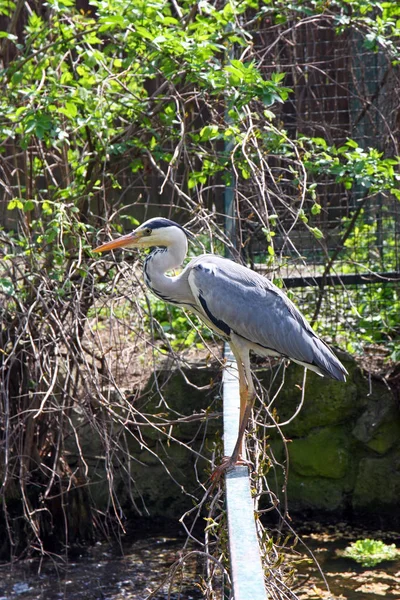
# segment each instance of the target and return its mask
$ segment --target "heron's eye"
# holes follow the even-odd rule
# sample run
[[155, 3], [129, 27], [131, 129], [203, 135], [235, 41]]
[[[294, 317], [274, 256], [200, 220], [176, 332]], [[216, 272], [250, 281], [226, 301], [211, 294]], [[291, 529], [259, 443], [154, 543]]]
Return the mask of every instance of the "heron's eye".
[[145, 230], [145, 234], [148, 236], [150, 236], [152, 232], [152, 229], [150, 228], [146, 228]]

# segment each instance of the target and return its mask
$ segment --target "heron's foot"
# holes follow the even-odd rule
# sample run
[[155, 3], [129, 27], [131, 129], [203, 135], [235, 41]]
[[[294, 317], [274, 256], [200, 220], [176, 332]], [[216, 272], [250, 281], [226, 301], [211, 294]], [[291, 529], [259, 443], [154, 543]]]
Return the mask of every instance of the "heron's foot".
[[242, 465], [247, 466], [252, 469], [254, 465], [240, 455], [236, 458], [233, 456], [224, 456], [219, 466], [215, 468], [210, 477], [212, 483], [216, 484], [224, 473], [229, 471], [233, 469], [237, 466]]

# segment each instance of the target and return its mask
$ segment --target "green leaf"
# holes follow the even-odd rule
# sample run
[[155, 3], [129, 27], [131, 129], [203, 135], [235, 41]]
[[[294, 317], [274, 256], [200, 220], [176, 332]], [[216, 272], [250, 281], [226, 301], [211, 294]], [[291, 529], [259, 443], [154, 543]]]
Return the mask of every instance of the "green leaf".
[[26, 200], [24, 203], [23, 208], [24, 212], [27, 212], [33, 210], [35, 207], [35, 202], [32, 200]]
[[299, 217], [302, 222], [307, 223], [308, 223], [308, 219], [306, 215], [305, 214], [304, 209], [300, 209], [299, 212]]
[[276, 72], [271, 74], [271, 81], [276, 84], [280, 83], [285, 77], [286, 75], [286, 73], [279, 72], [281, 73]]
[[142, 37], [146, 39], [153, 40], [154, 36], [146, 28], [139, 25], [136, 25], [135, 28], [137, 33], [139, 33]]
[[263, 113], [265, 117], [269, 120], [273, 120], [275, 118], [275, 114], [271, 111], [267, 109], [264, 109]]
[[201, 142], [202, 141], [207, 141], [213, 139], [215, 139], [219, 134], [219, 130], [217, 125], [207, 125], [200, 130], [200, 134], [199, 134]]
[[351, 148], [355, 148], [355, 149], [359, 147], [358, 143], [355, 141], [351, 139], [348, 139], [345, 144], [347, 146]]
[[11, 33], [4, 31], [0, 31], [0, 38], [6, 38], [14, 42], [18, 40], [17, 36]]
[[312, 227], [314, 228], [310, 228], [310, 230], [313, 234], [316, 239], [320, 239], [324, 238], [324, 235], [322, 231], [317, 227]]
[[59, 112], [65, 115], [70, 118], [73, 118], [77, 116], [78, 110], [77, 106], [74, 102], [68, 101], [65, 104], [65, 106], [60, 108]]
[[50, 203], [46, 201], [43, 201], [42, 206], [42, 210], [44, 214], [50, 215], [54, 212]]
[[23, 201], [17, 198], [15, 198], [8, 203], [7, 208], [9, 210], [19, 209], [23, 209], [24, 206]]
[[320, 204], [316, 203], [311, 207], [311, 211], [312, 215], [316, 215], [320, 214], [320, 213], [322, 209]]
[[99, 29], [100, 32], [103, 32], [109, 30], [115, 29], [117, 27], [122, 27], [125, 25], [125, 21], [123, 17], [119, 15], [107, 15], [99, 18], [99, 23], [101, 23], [101, 27]]
[[390, 191], [397, 199], [398, 200], [400, 200], [400, 190], [395, 188], [391, 188]]
[[15, 290], [14, 287], [13, 283], [10, 279], [4, 278], [0, 278], [0, 292], [10, 296], [14, 295]]
[[7, 17], [11, 17], [12, 13], [12, 12], [16, 7], [15, 3], [11, 0], [1, 0], [0, 3], [0, 14], [5, 16]]
[[135, 173], [138, 171], [143, 168], [143, 162], [141, 158], [136, 158], [131, 161], [130, 166], [132, 172]]
[[326, 150], [328, 147], [326, 140], [320, 137], [314, 137], [316, 138], [311, 138], [312, 140], [316, 145], [321, 147]]

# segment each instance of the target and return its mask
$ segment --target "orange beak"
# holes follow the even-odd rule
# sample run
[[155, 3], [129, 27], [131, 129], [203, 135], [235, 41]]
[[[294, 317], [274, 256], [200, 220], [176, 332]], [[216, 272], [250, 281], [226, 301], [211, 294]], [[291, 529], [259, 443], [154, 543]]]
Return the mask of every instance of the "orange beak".
[[93, 248], [93, 252], [103, 252], [113, 250], [119, 248], [125, 247], [136, 246], [139, 244], [141, 237], [143, 237], [143, 232], [140, 231], [138, 232], [135, 231], [129, 234], [128, 234], [116, 239], [105, 243], [94, 249]]

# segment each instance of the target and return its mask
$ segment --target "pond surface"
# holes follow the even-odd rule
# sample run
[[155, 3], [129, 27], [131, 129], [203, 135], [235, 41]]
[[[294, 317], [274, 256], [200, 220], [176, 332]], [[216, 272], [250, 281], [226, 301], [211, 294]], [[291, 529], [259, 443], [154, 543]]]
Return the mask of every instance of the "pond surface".
[[[59, 560], [55, 563], [47, 559], [41, 563], [36, 559], [19, 562], [12, 566], [0, 565], [0, 600], [144, 600], [148, 594], [162, 584], [168, 574], [170, 567], [177, 559], [184, 543], [183, 539], [169, 535], [161, 537], [149, 537], [134, 542], [124, 549], [124, 556], [119, 555], [107, 544], [97, 544], [82, 556], [63, 565]], [[195, 583], [197, 567], [196, 560], [185, 563], [185, 570], [179, 572], [178, 582], [170, 588], [168, 584], [161, 587], [156, 596], [156, 600], [197, 600], [203, 597]]]
[[360, 539], [370, 538], [379, 539], [388, 544], [394, 544], [400, 549], [400, 536], [399, 532], [369, 531], [351, 527], [343, 523], [328, 527], [315, 524], [314, 530], [302, 535], [302, 539], [314, 555], [322, 570], [330, 590], [330, 594], [315, 564], [303, 565], [299, 568], [299, 582], [302, 582], [298, 595], [301, 600], [327, 599], [354, 600], [381, 600], [385, 598], [400, 600], [400, 560], [382, 562], [375, 567], [363, 567], [351, 559], [342, 557], [341, 553], [350, 543]]
[[[0, 565], [0, 600], [144, 600], [149, 593], [161, 586], [154, 597], [157, 600], [199, 600], [205, 597], [198, 586], [203, 566], [202, 559], [195, 556], [185, 563], [184, 571], [180, 570], [171, 589], [167, 583], [162, 585], [171, 567], [180, 555], [186, 539], [182, 536], [158, 532], [141, 539], [124, 543], [123, 556], [108, 544], [98, 544], [86, 551], [83, 556], [64, 564], [60, 562], [29, 560], [19, 562], [14, 565]], [[295, 591], [300, 600], [365, 600], [400, 599], [400, 560], [382, 563], [374, 568], [365, 568], [351, 560], [341, 557], [340, 553], [351, 541], [371, 537], [400, 546], [400, 534], [393, 532], [369, 532], [352, 528], [344, 524], [326, 527], [315, 523], [312, 528], [300, 537], [318, 561], [329, 586], [330, 593], [315, 563], [306, 561], [311, 556], [300, 542], [296, 548], [300, 555], [293, 558], [301, 561], [298, 567], [298, 586]]]

